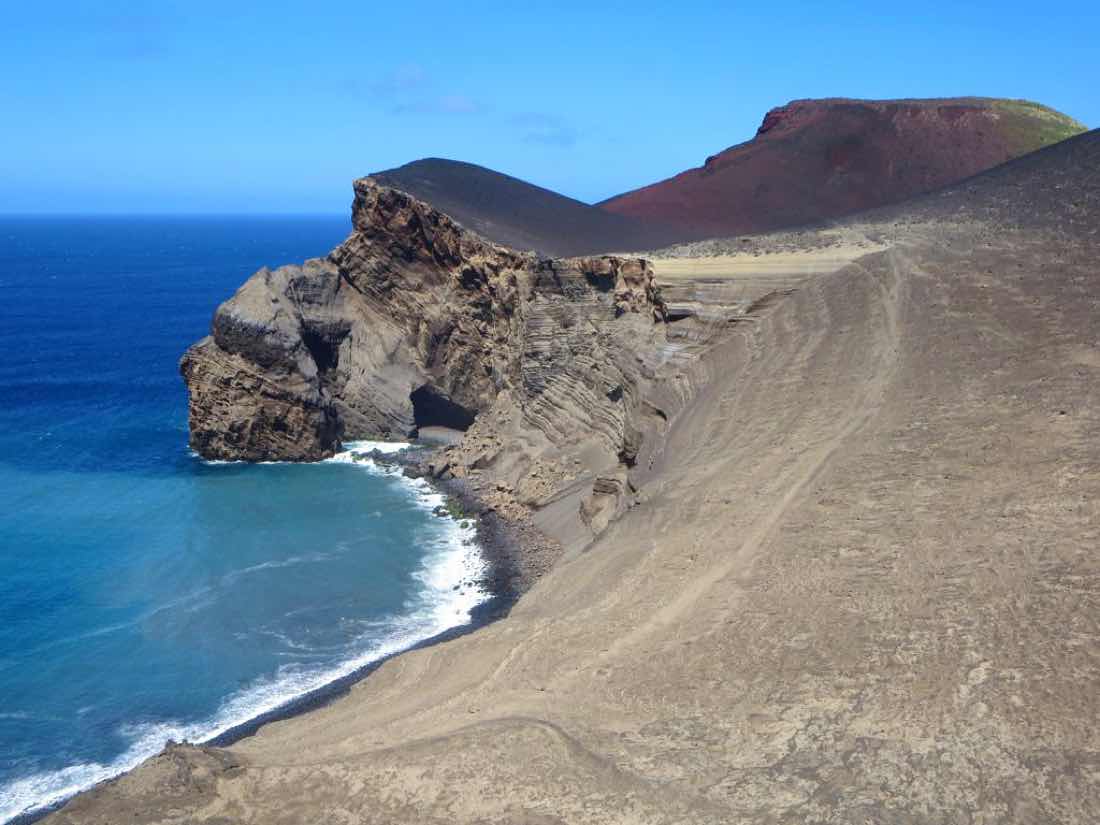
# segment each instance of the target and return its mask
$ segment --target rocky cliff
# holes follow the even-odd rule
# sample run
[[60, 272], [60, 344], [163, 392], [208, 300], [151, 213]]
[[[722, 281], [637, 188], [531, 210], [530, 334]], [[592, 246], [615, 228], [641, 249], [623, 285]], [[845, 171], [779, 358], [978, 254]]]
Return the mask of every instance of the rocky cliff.
[[446, 474], [487, 473], [503, 498], [517, 506], [543, 504], [569, 490], [593, 492], [580, 512], [590, 526], [604, 523], [606, 510], [620, 507], [628, 469], [636, 464], [647, 433], [664, 425], [662, 392], [654, 379], [667, 356], [664, 306], [646, 261], [608, 257], [545, 259], [490, 243], [424, 202], [369, 178], [356, 181], [352, 234], [325, 258], [256, 273], [215, 312], [210, 335], [188, 349], [180, 368], [189, 389], [191, 446], [207, 459], [314, 460], [333, 454], [344, 440], [369, 437], [405, 440], [427, 425], [467, 431], [462, 443], [448, 451]]
[[[350, 822], [422, 825], [482, 823], [712, 825], [823, 823], [1095, 825], [1099, 806], [1100, 699], [1100, 139], [1100, 130], [1021, 159], [943, 194], [815, 232], [756, 239], [743, 257], [766, 259], [830, 247], [838, 230], [883, 242], [849, 265], [814, 274], [682, 370], [710, 380], [671, 421], [641, 505], [606, 531], [584, 557], [562, 559], [501, 623], [391, 659], [344, 697], [294, 719], [265, 726], [225, 750], [177, 745], [116, 781], [101, 784], [46, 820], [48, 825]], [[629, 311], [601, 328], [631, 323], [642, 353], [692, 320], [656, 325]], [[488, 421], [481, 413], [466, 440]]]

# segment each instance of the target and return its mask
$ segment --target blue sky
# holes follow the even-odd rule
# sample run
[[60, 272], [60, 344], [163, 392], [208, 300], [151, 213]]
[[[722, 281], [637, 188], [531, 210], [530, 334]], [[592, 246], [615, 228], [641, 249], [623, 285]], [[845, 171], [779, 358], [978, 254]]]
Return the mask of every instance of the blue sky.
[[591, 202], [700, 164], [707, 155], [751, 137], [767, 109], [799, 97], [844, 96], [873, 98], [978, 95], [1029, 98], [1061, 109], [1092, 127], [1100, 125], [1100, 3], [1071, 1], [1039, 6], [1011, 1], [966, 3], [926, 0], [903, 13], [881, 3], [638, 3], [370, 3], [206, 3], [6, 2], [0, 34], [0, 212], [347, 212], [352, 178], [429, 155], [477, 162]]

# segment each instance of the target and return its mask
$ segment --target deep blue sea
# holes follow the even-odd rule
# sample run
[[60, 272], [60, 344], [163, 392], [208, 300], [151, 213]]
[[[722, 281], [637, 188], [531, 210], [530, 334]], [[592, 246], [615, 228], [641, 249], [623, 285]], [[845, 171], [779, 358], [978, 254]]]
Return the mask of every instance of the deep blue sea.
[[486, 595], [462, 584], [482, 568], [472, 529], [430, 513], [440, 498], [424, 485], [342, 457], [318, 464], [207, 464], [187, 449], [186, 393], [176, 365], [186, 346], [206, 334], [213, 311], [256, 269], [323, 255], [350, 231], [347, 220], [327, 217], [0, 218], [0, 822], [102, 780], [157, 752], [169, 739], [202, 741], [374, 661], [464, 621]]

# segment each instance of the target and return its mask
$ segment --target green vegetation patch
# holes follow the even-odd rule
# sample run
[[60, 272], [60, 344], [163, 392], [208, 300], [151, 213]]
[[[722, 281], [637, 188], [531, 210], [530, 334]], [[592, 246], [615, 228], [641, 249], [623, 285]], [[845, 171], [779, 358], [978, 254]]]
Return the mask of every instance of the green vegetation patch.
[[475, 518], [474, 514], [466, 511], [461, 502], [455, 497], [449, 496], [445, 498], [444, 503], [433, 508], [433, 514], [442, 518], [450, 518], [461, 523], [463, 526], [467, 526], [468, 523]]
[[993, 108], [1002, 114], [1001, 131], [1016, 152], [1023, 153], [1033, 151], [1069, 138], [1087, 131], [1087, 127], [1074, 119], [1045, 105], [1023, 100], [998, 99], [992, 102]]
[[459, 500], [456, 498], [448, 496], [441, 508], [447, 516], [457, 521], [465, 521], [473, 518], [473, 514], [467, 512]]

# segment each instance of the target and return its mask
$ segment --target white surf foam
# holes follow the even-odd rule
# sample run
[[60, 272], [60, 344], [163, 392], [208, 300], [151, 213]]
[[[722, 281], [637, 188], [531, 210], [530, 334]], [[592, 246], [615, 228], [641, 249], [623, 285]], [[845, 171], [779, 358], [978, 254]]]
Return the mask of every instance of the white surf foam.
[[[352, 463], [357, 460], [352, 456], [358, 453], [369, 453], [375, 450], [384, 454], [395, 454], [407, 448], [411, 445], [405, 442], [392, 442], [368, 440], [348, 441], [342, 445], [344, 449], [333, 457], [326, 460], [344, 463]], [[208, 466], [223, 466], [245, 464], [244, 460], [231, 460], [205, 459], [193, 449], [188, 449], [189, 456]], [[273, 461], [263, 461], [255, 463], [263, 465], [290, 463], [297, 462]]]
[[367, 440], [359, 440], [346, 443], [344, 452], [369, 452], [376, 450], [384, 454], [394, 454], [402, 451], [408, 448], [410, 444], [403, 442], [391, 442]]
[[[207, 742], [255, 718], [275, 711], [373, 663], [467, 622], [472, 610], [491, 596], [478, 585], [487, 567], [477, 543], [475, 522], [444, 519], [434, 524], [420, 569], [413, 575], [424, 586], [413, 602], [406, 605], [409, 612], [394, 621], [391, 632], [380, 640], [376, 638], [347, 660], [328, 668], [310, 668], [292, 664], [283, 666], [273, 678], [263, 679], [225, 701], [211, 719], [196, 723], [167, 722], [130, 725], [120, 731], [130, 744], [126, 752], [108, 764], [87, 763], [27, 776], [0, 788], [0, 823], [56, 804], [80, 792], [131, 769], [162, 750], [169, 741]], [[345, 450], [327, 461], [354, 464], [373, 474], [390, 476], [409, 489], [419, 507], [429, 512], [445, 503], [445, 498], [422, 479], [406, 479], [399, 468], [380, 466], [363, 455], [375, 449], [390, 455], [408, 447], [404, 443], [360, 441], [347, 443]]]

